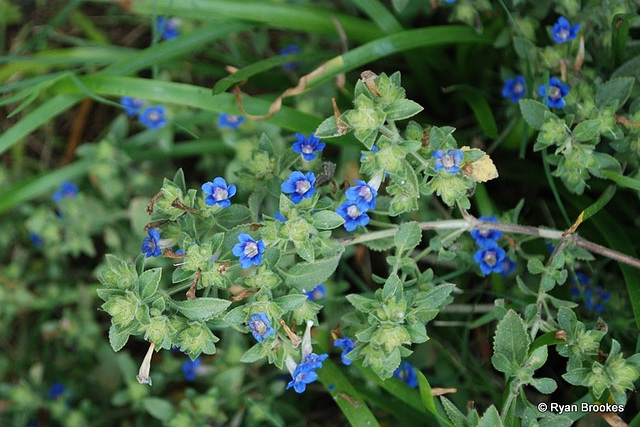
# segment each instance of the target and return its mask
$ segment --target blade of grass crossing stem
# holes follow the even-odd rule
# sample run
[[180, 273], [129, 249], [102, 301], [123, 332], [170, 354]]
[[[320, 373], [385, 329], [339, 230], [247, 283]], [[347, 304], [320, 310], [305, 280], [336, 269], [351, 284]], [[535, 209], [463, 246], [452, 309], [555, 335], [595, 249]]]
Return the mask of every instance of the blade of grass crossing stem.
[[[178, 56], [192, 52], [197, 48], [213, 40], [224, 37], [231, 33], [252, 28], [246, 24], [230, 23], [206, 26], [192, 33], [168, 42], [164, 42], [142, 51], [135, 55], [133, 59], [125, 58], [107, 67], [97, 74], [115, 75], [124, 74], [130, 74], [150, 66], [159, 61], [165, 61]], [[54, 96], [29, 113], [16, 124], [0, 136], [0, 155], [27, 135], [44, 124], [49, 120], [66, 111], [82, 99], [81, 91], [75, 90], [73, 95], [58, 95]], [[116, 96], [132, 95], [123, 90], [118, 91], [114, 88], [117, 93], [110, 93]]]
[[543, 165], [546, 177], [550, 188], [553, 194], [559, 209], [568, 227], [572, 225], [568, 215], [558, 191], [552, 176], [548, 161], [548, 157], [546, 149], [542, 151]]
[[473, 87], [465, 85], [453, 85], [444, 89], [445, 93], [455, 92], [464, 99], [472, 110], [481, 128], [487, 137], [494, 139], [498, 137], [498, 128], [492, 112], [483, 92]]
[[31, 177], [13, 185], [6, 191], [0, 193], [0, 213], [4, 212], [19, 204], [46, 193], [51, 194], [53, 189], [59, 188], [63, 181], [72, 180], [86, 174], [91, 162], [87, 160], [82, 160], [65, 167], [42, 174], [35, 177]]
[[330, 394], [352, 426], [358, 427], [363, 426], [379, 426], [378, 422], [367, 406], [365, 402], [360, 395], [351, 382], [331, 360], [325, 360], [321, 369], [317, 371], [319, 381], [326, 387]]
[[[606, 211], [600, 211], [597, 218], [591, 222], [603, 236], [607, 242], [610, 248], [626, 254], [630, 256], [637, 257], [634, 247], [627, 233], [622, 229], [617, 221]], [[640, 283], [640, 270], [619, 262], [619, 266], [622, 271], [634, 315], [636, 324], [640, 329], [640, 286], [637, 284]], [[586, 199], [589, 203], [594, 204], [586, 196], [582, 196], [579, 201], [573, 196], [566, 199], [579, 209], [580, 201], [584, 202]]]
[[622, 187], [629, 188], [640, 192], [640, 180], [635, 179], [609, 170], [602, 170], [601, 173], [607, 178], [611, 180]]
[[156, 15], [170, 14], [174, 16], [204, 20], [226, 20], [235, 19], [240, 21], [264, 23], [270, 26], [332, 36], [337, 36], [338, 32], [332, 18], [337, 20], [351, 40], [362, 42], [367, 42], [383, 35], [381, 31], [373, 24], [366, 20], [334, 11], [311, 6], [277, 3], [263, 0], [258, 2], [254, 0], [191, 0], [187, 1], [165, 0], [138, 0], [132, 3], [132, 8], [135, 12]]
[[576, 220], [570, 229], [574, 233], [581, 223], [585, 221], [597, 213], [606, 206], [616, 193], [616, 186], [610, 185], [605, 191], [596, 202], [592, 204], [581, 212]]
[[285, 64], [291, 62], [301, 59], [307, 58], [311, 60], [316, 60], [322, 58], [326, 58], [326, 55], [316, 53], [312, 54], [280, 55], [258, 61], [251, 64], [238, 70], [232, 74], [222, 79], [217, 81], [212, 91], [213, 95], [217, 95], [224, 92], [232, 86], [238, 84], [251, 77]]
[[436, 406], [436, 402], [431, 392], [431, 387], [428, 381], [424, 375], [420, 371], [416, 371], [418, 379], [420, 394], [423, 402], [428, 411], [435, 415], [440, 423], [452, 427], [454, 427], [449, 420], [442, 416], [438, 410]]
[[409, 387], [405, 383], [394, 378], [386, 380], [382, 380], [377, 373], [371, 369], [363, 367], [361, 363], [357, 362], [354, 365], [371, 381], [376, 382], [378, 386], [382, 387], [392, 395], [400, 399], [403, 403], [412, 408], [425, 414], [429, 414], [428, 413], [421, 400], [419, 393], [415, 390]]

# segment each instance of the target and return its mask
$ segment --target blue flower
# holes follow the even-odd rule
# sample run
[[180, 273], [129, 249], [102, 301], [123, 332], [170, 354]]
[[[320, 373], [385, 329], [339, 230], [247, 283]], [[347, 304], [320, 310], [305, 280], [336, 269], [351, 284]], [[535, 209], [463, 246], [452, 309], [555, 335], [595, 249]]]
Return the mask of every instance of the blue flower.
[[64, 180], [60, 189], [54, 192], [53, 196], [53, 200], [56, 204], [60, 202], [63, 198], [71, 198], [75, 197], [78, 193], [78, 187], [73, 183]]
[[412, 388], [416, 388], [418, 385], [418, 379], [414, 367], [410, 365], [407, 361], [403, 361], [399, 367], [394, 371], [393, 376], [402, 381], [403, 381]]
[[303, 393], [306, 389], [306, 385], [313, 382], [317, 380], [318, 376], [314, 371], [314, 370], [311, 366], [304, 363], [302, 363], [297, 366], [292, 375], [293, 379], [287, 385], [286, 389], [294, 388], [297, 393]]
[[503, 270], [500, 274], [504, 277], [506, 277], [512, 273], [516, 269], [517, 265], [514, 261], [507, 257], [506, 256], [502, 262], [503, 264]]
[[236, 187], [233, 183], [227, 186], [225, 179], [217, 176], [212, 182], [207, 182], [201, 186], [202, 191], [206, 194], [205, 203], [210, 206], [218, 205], [223, 208], [229, 207], [231, 203], [229, 199], [236, 194]]
[[29, 238], [36, 249], [37, 248], [42, 248], [44, 244], [44, 241], [41, 236], [34, 232], [29, 232]]
[[274, 219], [276, 219], [276, 220], [284, 223], [285, 221], [286, 223], [286, 218], [282, 215], [280, 211], [277, 211], [274, 215]]
[[546, 103], [548, 107], [564, 108], [566, 104], [564, 97], [568, 94], [570, 90], [568, 86], [560, 81], [557, 77], [551, 77], [548, 84], [544, 84], [539, 87], [538, 92], [541, 97], [546, 98]]
[[441, 149], [437, 149], [431, 156], [436, 159], [434, 167], [435, 171], [439, 171], [443, 169], [450, 174], [457, 174], [459, 171], [459, 166], [463, 159], [463, 154], [461, 150], [455, 149], [449, 149], [446, 153]]
[[[296, 54], [301, 53], [301, 50], [299, 46], [294, 44], [289, 44], [284, 48], [279, 51], [279, 55], [283, 55]], [[283, 64], [283, 68], [288, 70], [291, 69], [299, 67], [302, 64], [299, 62], [290, 62]]]
[[526, 81], [523, 75], [517, 75], [516, 77], [507, 79], [502, 89], [502, 97], [507, 98], [513, 103], [518, 103], [519, 99], [523, 98], [526, 94]]
[[249, 268], [252, 265], [259, 265], [262, 261], [262, 255], [265, 251], [265, 245], [262, 239], [256, 241], [248, 234], [243, 233], [238, 236], [239, 243], [232, 248], [232, 252], [235, 256], [239, 257], [239, 261], [243, 269]]
[[377, 190], [369, 185], [363, 180], [354, 180], [358, 185], [350, 188], [344, 193], [348, 200], [355, 201], [357, 206], [360, 211], [364, 212], [375, 208], [377, 192]]
[[181, 21], [175, 18], [171, 18], [167, 19], [163, 17], [159, 17], [157, 20], [157, 27], [161, 34], [164, 39], [169, 40], [173, 39], [179, 36], [179, 32], [178, 28]]
[[361, 211], [358, 207], [356, 201], [348, 200], [343, 203], [336, 209], [336, 213], [342, 216], [345, 220], [344, 226], [347, 231], [351, 232], [355, 230], [357, 226], [365, 226], [370, 223], [370, 218], [366, 213]]
[[325, 285], [321, 283], [315, 287], [310, 291], [306, 292], [304, 292], [307, 297], [307, 299], [312, 301], [324, 298], [326, 295], [326, 290]]
[[492, 248], [483, 248], [474, 253], [474, 261], [479, 264], [481, 272], [486, 275], [492, 272], [501, 273], [504, 268], [503, 261], [506, 255], [505, 250], [499, 247]]
[[557, 23], [554, 24], [552, 32], [553, 34], [553, 40], [558, 43], [563, 43], [575, 39], [580, 28], [580, 24], [574, 24], [572, 27], [570, 23], [565, 17], [561, 16], [558, 19]]
[[52, 385], [47, 392], [47, 397], [51, 399], [56, 399], [60, 397], [64, 393], [65, 389], [64, 385], [60, 383], [57, 382], [53, 384]]
[[445, 0], [445, 3], [451, 3], [449, 4], [454, 3], [457, 1], [455, 0]]
[[261, 312], [263, 313], [252, 314], [251, 319], [248, 324], [255, 339], [261, 344], [262, 340], [276, 333], [275, 332], [274, 328], [270, 326], [270, 322], [265, 312]]
[[[477, 245], [482, 248], [493, 248], [497, 246], [497, 240], [501, 238], [503, 232], [499, 230], [483, 229], [484, 230], [477, 229], [473, 229], [470, 233], [472, 238], [476, 240]], [[483, 221], [492, 222], [497, 222], [497, 218], [493, 215], [489, 217], [480, 216], [478, 219]]]
[[162, 253], [160, 246], [160, 232], [156, 229], [150, 229], [148, 232], [148, 236], [143, 240], [142, 247], [142, 252], [146, 254], [146, 257], [159, 257]]
[[295, 171], [290, 174], [289, 179], [283, 182], [281, 186], [282, 193], [291, 194], [290, 200], [295, 204], [299, 204], [304, 198], [311, 198], [315, 192], [314, 184], [316, 179], [313, 172], [307, 172], [305, 176], [301, 171]]
[[220, 113], [218, 120], [218, 126], [221, 128], [237, 129], [246, 119], [245, 117], [228, 114], [224, 113]]
[[138, 119], [140, 123], [141, 123], [149, 129], [154, 130], [159, 129], [163, 127], [167, 124], [167, 120], [165, 116], [165, 107], [161, 105], [156, 106], [150, 106], [145, 108], [140, 114]]
[[191, 382], [196, 379], [197, 372], [200, 367], [201, 363], [199, 357], [192, 361], [193, 360], [187, 359], [182, 365], [182, 370], [184, 374], [185, 380]]
[[120, 104], [124, 109], [127, 116], [131, 117], [135, 117], [144, 104], [144, 100], [127, 96], [123, 96], [120, 100]]
[[314, 133], [310, 134], [309, 139], [300, 133], [296, 133], [295, 136], [297, 139], [297, 141], [293, 143], [293, 148], [296, 153], [301, 154], [305, 161], [310, 161], [316, 158], [316, 154], [313, 152], [321, 151], [325, 148], [326, 144], [315, 137]]
[[353, 361], [346, 357], [347, 353], [348, 353], [355, 348], [355, 345], [351, 339], [345, 336], [344, 338], [338, 339], [334, 341], [334, 346], [337, 347], [343, 348], [341, 355], [341, 360], [343, 364], [349, 366]]
[[305, 357], [302, 363], [309, 365], [313, 370], [318, 369], [322, 367], [322, 363], [328, 358], [328, 354], [320, 354], [320, 355], [313, 353], [311, 353]]

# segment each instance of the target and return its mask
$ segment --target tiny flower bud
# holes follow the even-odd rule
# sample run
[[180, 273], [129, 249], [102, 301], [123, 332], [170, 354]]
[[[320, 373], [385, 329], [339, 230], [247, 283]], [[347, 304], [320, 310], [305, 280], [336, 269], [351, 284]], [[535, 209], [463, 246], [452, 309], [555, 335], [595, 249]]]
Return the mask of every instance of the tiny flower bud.
[[155, 342], [151, 342], [148, 350], [146, 354], [140, 367], [139, 372], [136, 378], [140, 384], [145, 384], [152, 385], [152, 381], [150, 377], [150, 368], [151, 360], [155, 346]]

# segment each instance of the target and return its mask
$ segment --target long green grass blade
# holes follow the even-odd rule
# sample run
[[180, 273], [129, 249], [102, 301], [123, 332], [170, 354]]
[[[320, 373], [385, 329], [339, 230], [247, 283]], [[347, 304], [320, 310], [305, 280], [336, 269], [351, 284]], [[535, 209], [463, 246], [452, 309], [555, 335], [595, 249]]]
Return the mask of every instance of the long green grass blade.
[[325, 360], [321, 369], [317, 371], [320, 382], [325, 385], [345, 416], [353, 427], [364, 426], [379, 426], [379, 423], [369, 409], [359, 393], [349, 380], [331, 360]]
[[483, 92], [473, 87], [466, 85], [453, 85], [444, 89], [445, 93], [452, 92], [456, 93], [464, 99], [472, 110], [481, 128], [487, 137], [494, 139], [498, 137], [498, 128], [493, 114]]
[[50, 194], [66, 180], [72, 180], [86, 174], [91, 162], [87, 160], [82, 160], [65, 167], [27, 178], [21, 182], [14, 184], [7, 190], [0, 194], [0, 213], [4, 212], [19, 204], [27, 201], [46, 193]]
[[354, 4], [374, 22], [384, 33], [389, 34], [399, 32], [403, 30], [402, 26], [392, 13], [378, 0], [350, 0]]
[[[248, 25], [236, 23], [208, 25], [190, 34], [175, 39], [169, 42], [164, 42], [137, 53], [133, 59], [125, 58], [108, 66], [98, 74], [116, 75], [123, 74], [130, 74], [151, 66], [159, 61], [166, 61], [179, 56], [189, 54], [201, 46], [209, 42], [226, 36], [231, 33], [248, 29]], [[82, 92], [76, 87], [72, 95], [56, 95], [46, 101], [24, 117], [7, 131], [0, 135], [0, 155], [27, 135], [48, 121], [72, 107], [83, 98]], [[136, 96], [123, 91], [111, 95], [121, 96], [125, 95]]]
[[[156, 15], [168, 15], [207, 21], [220, 20], [225, 21], [234, 20], [267, 24], [272, 27], [276, 27], [332, 36], [337, 36], [338, 32], [333, 20], [338, 21], [350, 40], [362, 42], [370, 41], [384, 34], [372, 23], [360, 18], [335, 11], [315, 6], [307, 6], [288, 3], [248, 0], [190, 0], [186, 1], [168, 0], [137, 0], [132, 3], [132, 8], [135, 12]], [[110, 0], [100, 0], [104, 2]]]
[[624, 188], [629, 188], [640, 192], [640, 180], [635, 179], [609, 170], [601, 170], [602, 175]]

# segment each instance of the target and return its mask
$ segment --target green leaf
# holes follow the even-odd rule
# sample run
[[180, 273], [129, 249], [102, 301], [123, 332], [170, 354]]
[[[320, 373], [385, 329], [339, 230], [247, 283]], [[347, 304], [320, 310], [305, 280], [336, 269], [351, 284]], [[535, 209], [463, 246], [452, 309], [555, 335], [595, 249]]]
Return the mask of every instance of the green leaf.
[[533, 258], [528, 261], [527, 266], [528, 271], [532, 274], [540, 274], [545, 272], [546, 268], [540, 260], [536, 258]]
[[392, 4], [397, 13], [402, 13], [408, 4], [409, 4], [410, 0], [392, 0]]
[[468, 427], [467, 419], [461, 411], [450, 401], [444, 396], [440, 396], [441, 403], [448, 417], [453, 423], [455, 427]]
[[519, 102], [520, 109], [525, 122], [538, 131], [542, 129], [542, 126], [545, 122], [545, 113], [550, 113], [550, 109], [542, 103], [538, 101], [530, 99], [521, 99]]
[[386, 113], [386, 121], [393, 121], [406, 119], [415, 115], [422, 111], [424, 108], [416, 102], [410, 100], [404, 99], [401, 99], [393, 101], [384, 108], [384, 112]]
[[491, 360], [493, 367], [497, 370], [506, 374], [510, 377], [515, 377], [519, 369], [519, 366], [513, 364], [505, 355], [499, 353], [493, 355]]
[[524, 59], [532, 58], [536, 55], [537, 47], [532, 41], [524, 37], [518, 36], [513, 38], [513, 42], [514, 48], [518, 56]]
[[144, 407], [147, 412], [155, 418], [162, 421], [168, 421], [175, 415], [175, 411], [171, 403], [163, 399], [155, 397], [145, 397], [142, 402]]
[[618, 77], [610, 80], [599, 86], [596, 95], [596, 105], [599, 107], [603, 107], [609, 105], [617, 105], [618, 108], [622, 107], [631, 94], [635, 78], [631, 77]]
[[344, 224], [345, 219], [334, 211], [323, 210], [318, 212], [317, 212], [312, 215], [313, 225], [318, 229], [325, 230], [329, 230], [334, 229]]
[[297, 255], [306, 261], [310, 263], [314, 263], [315, 257], [314, 248], [311, 240], [307, 239], [308, 240], [294, 241], [295, 246]]
[[190, 300], [178, 301], [174, 303], [177, 309], [188, 319], [196, 321], [201, 321], [210, 319], [225, 311], [228, 306], [232, 303], [226, 300], [215, 298], [196, 298], [198, 299]]
[[622, 187], [629, 188], [640, 192], [640, 180], [629, 177], [616, 172], [607, 170], [600, 171], [603, 176], [613, 181]]
[[467, 103], [472, 110], [482, 130], [488, 138], [497, 138], [498, 134], [498, 127], [485, 93], [479, 89], [466, 85], [453, 85], [444, 89], [445, 93], [454, 92], [461, 96]]
[[355, 307], [357, 311], [363, 312], [365, 313], [370, 311], [375, 301], [371, 299], [358, 294], [350, 294], [346, 296], [346, 297], [349, 302]]
[[422, 231], [418, 223], [414, 221], [404, 223], [400, 226], [395, 236], [394, 241], [397, 248], [397, 255], [412, 251], [420, 242], [422, 237]]
[[116, 352], [123, 348], [127, 342], [130, 334], [128, 332], [119, 330], [116, 326], [112, 324], [109, 330], [109, 341], [112, 349]]
[[603, 121], [595, 119], [593, 120], [586, 120], [578, 124], [572, 131], [573, 138], [577, 141], [580, 142], [588, 141], [596, 137], [600, 133], [598, 132], [602, 122]]
[[[492, 363], [494, 363], [495, 355], [501, 354], [513, 365], [521, 367], [527, 357], [530, 341], [522, 318], [512, 310], [509, 310], [502, 320], [498, 324], [494, 339], [494, 357], [492, 357]], [[497, 370], [499, 368], [494, 364]], [[502, 363], [498, 366], [502, 367]]]
[[421, 399], [428, 411], [437, 417], [441, 421], [447, 425], [452, 427], [456, 427], [440, 414], [436, 407], [434, 398], [431, 391], [431, 387], [428, 381], [424, 375], [420, 371], [416, 371]]
[[244, 353], [240, 359], [240, 363], [252, 363], [257, 361], [265, 357], [264, 347], [259, 343], [257, 343]]
[[629, 29], [632, 22], [639, 17], [637, 13], [618, 13], [613, 17], [612, 24], [611, 43], [613, 58], [613, 64], [616, 66], [625, 61], [628, 53], [627, 45], [629, 36]]
[[237, 204], [231, 204], [229, 207], [223, 208], [221, 212], [215, 216], [217, 220], [222, 226], [229, 228], [234, 226], [250, 218], [251, 216], [251, 211], [245, 206]]
[[440, 309], [445, 303], [450, 294], [456, 286], [453, 284], [445, 283], [447, 284], [441, 284], [426, 292], [418, 295], [414, 300], [414, 304], [421, 309]]
[[306, 289], [311, 289], [331, 276], [337, 267], [342, 255], [343, 247], [340, 247], [340, 251], [333, 256], [328, 258], [317, 259], [312, 263], [299, 263], [295, 265], [288, 271], [283, 271], [282, 274], [286, 285], [294, 287], [299, 290]]
[[157, 290], [161, 278], [162, 272], [162, 268], [154, 268], [143, 272], [138, 278], [139, 294], [142, 299], [145, 299], [155, 294]]
[[534, 387], [540, 392], [544, 394], [550, 394], [554, 392], [557, 388], [557, 384], [553, 379], [549, 378], [542, 378], [538, 379], [533, 379], [530, 384]]
[[478, 427], [501, 427], [504, 425], [496, 408], [494, 405], [491, 405], [484, 414], [480, 420]]
[[341, 135], [338, 128], [335, 117], [331, 116], [322, 121], [319, 125], [315, 131], [315, 136], [320, 139], [337, 137]]
[[294, 294], [290, 295], [286, 295], [278, 298], [273, 301], [280, 306], [283, 310], [287, 311], [291, 311], [296, 309], [303, 305], [306, 300], [307, 302], [307, 295], [301, 294], [303, 295], [297, 294], [299, 295]]

